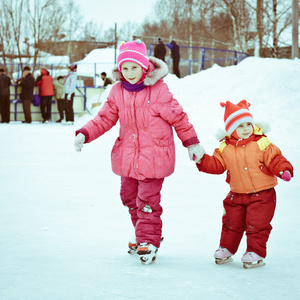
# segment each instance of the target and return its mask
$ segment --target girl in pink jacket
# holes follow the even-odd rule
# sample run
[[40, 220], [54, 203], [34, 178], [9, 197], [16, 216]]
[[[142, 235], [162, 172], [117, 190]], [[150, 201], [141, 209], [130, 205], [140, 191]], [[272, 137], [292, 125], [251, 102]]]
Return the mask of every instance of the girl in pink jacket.
[[75, 145], [75, 151], [81, 151], [84, 143], [88, 143], [98, 138], [120, 121], [120, 132], [111, 153], [112, 171], [121, 177], [121, 189], [120, 194], [122, 202], [128, 208], [135, 231], [135, 240], [129, 243], [129, 253], [137, 253], [143, 265], [154, 263], [161, 240], [162, 221], [161, 220], [162, 208], [160, 204], [161, 199], [160, 192], [165, 178], [173, 173], [175, 164], [175, 149], [172, 126], [173, 127], [184, 146], [188, 148], [189, 155], [191, 160], [200, 160], [204, 153], [204, 149], [199, 143], [196, 133], [185, 112], [171, 93], [163, 79], [168, 73], [168, 67], [164, 62], [153, 57], [148, 58], [145, 44], [139, 40], [123, 43], [119, 49], [119, 54], [117, 60], [117, 66], [112, 73], [117, 81], [113, 86], [107, 99], [97, 116], [76, 132]]

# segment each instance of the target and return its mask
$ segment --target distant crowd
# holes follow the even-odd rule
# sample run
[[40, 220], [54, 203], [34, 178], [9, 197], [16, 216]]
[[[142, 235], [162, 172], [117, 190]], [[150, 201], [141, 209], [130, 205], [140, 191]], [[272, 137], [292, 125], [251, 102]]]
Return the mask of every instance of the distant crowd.
[[[74, 111], [73, 106], [77, 80], [77, 65], [71, 63], [68, 67], [68, 72], [67, 76], [59, 76], [54, 80], [47, 69], [44, 67], [40, 68], [40, 74], [35, 80], [29, 66], [25, 66], [22, 71], [22, 77], [14, 82], [18, 87], [18, 93], [22, 102], [24, 117], [23, 123], [32, 123], [31, 103], [41, 108], [42, 123], [47, 123], [51, 121], [52, 98], [56, 100], [59, 119], [55, 122], [59, 123], [72, 125], [74, 122]], [[10, 123], [10, 87], [13, 82], [9, 76], [6, 73], [4, 68], [0, 68], [0, 105], [1, 123]], [[108, 77], [106, 73], [102, 71], [101, 76], [104, 87], [114, 82]], [[39, 92], [35, 95], [34, 91], [34, 87], [38, 87]]]

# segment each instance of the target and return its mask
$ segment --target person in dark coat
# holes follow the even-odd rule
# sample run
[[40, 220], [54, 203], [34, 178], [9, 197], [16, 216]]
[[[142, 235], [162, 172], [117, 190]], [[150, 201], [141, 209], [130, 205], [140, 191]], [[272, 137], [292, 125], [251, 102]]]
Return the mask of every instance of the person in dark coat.
[[155, 46], [154, 51], [154, 57], [155, 57], [164, 61], [165, 63], [166, 48], [164, 43], [162, 39], [160, 38], [158, 38], [158, 44]]
[[41, 111], [43, 120], [42, 122], [44, 123], [51, 120], [51, 105], [52, 97], [54, 93], [53, 81], [51, 76], [48, 70], [47, 69], [42, 67], [40, 70], [41, 70], [41, 75], [37, 77], [36, 84], [39, 88], [40, 86], [41, 107]]
[[33, 99], [33, 97], [35, 82], [34, 78], [30, 71], [31, 71], [30, 67], [26, 66], [25, 66], [23, 70], [23, 76], [22, 78], [17, 80], [16, 83], [17, 85], [22, 87], [22, 89], [20, 97], [22, 101], [25, 120], [23, 123], [30, 123], [32, 122], [31, 113], [31, 103]]
[[169, 43], [171, 44], [167, 43], [166, 42], [166, 46], [171, 50], [171, 55], [173, 62], [173, 72], [179, 79], [180, 77], [179, 63], [180, 59], [180, 52], [179, 45], [173, 40]]
[[113, 80], [111, 78], [107, 77], [107, 76], [106, 72], [102, 72], [101, 74], [101, 78], [103, 81], [103, 87], [105, 87], [110, 84], [113, 84]]
[[11, 81], [10, 77], [5, 74], [5, 70], [2, 68], [0, 68], [0, 105], [1, 119], [1, 123], [9, 123], [10, 121], [10, 89]]

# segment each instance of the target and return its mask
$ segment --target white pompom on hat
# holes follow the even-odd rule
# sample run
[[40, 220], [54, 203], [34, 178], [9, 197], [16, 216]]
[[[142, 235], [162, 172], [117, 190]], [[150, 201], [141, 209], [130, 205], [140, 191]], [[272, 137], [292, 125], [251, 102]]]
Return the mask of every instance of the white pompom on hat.
[[236, 105], [230, 102], [231, 101], [226, 101], [226, 103], [222, 102], [219, 104], [223, 107], [225, 107], [224, 119], [226, 132], [230, 135], [234, 132], [239, 125], [245, 122], [247, 122], [251, 123], [254, 128], [254, 120], [249, 110], [250, 104], [245, 100], [243, 100], [236, 104]]

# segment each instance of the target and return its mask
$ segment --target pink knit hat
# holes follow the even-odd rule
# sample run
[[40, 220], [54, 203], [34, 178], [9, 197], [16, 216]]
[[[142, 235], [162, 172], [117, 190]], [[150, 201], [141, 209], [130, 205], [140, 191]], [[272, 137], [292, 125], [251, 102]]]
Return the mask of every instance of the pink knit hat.
[[146, 46], [141, 40], [137, 39], [137, 40], [129, 42], [124, 43], [120, 46], [119, 50], [119, 54], [117, 60], [118, 69], [121, 71], [121, 67], [123, 63], [130, 61], [136, 63], [146, 70], [148, 69], [149, 61], [147, 55], [147, 51]]
[[242, 100], [236, 105], [230, 102], [231, 101], [226, 101], [226, 103], [222, 102], [219, 104], [223, 107], [225, 107], [224, 119], [225, 125], [225, 129], [230, 136], [236, 129], [239, 125], [245, 122], [247, 122], [251, 123], [254, 128], [254, 120], [248, 108], [251, 105], [246, 100]]

